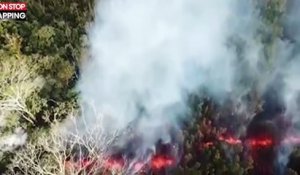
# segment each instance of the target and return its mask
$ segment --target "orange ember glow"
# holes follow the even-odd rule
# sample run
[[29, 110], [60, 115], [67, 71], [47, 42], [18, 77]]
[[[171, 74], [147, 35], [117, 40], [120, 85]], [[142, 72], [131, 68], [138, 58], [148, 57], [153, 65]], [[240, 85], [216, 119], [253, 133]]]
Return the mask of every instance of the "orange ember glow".
[[[158, 170], [172, 166], [175, 162], [175, 159], [164, 155], [157, 155], [153, 156], [150, 163], [152, 171], [153, 170]], [[104, 163], [104, 168], [108, 170], [115, 170], [120, 171], [124, 168], [126, 168], [125, 162], [124, 159], [108, 158]], [[142, 162], [138, 162], [134, 164], [133, 167], [135, 171], [140, 171], [144, 168], [145, 164]]]
[[271, 147], [274, 143], [272, 139], [270, 138], [261, 138], [257, 139], [253, 139], [249, 140], [249, 145], [253, 148], [262, 147], [266, 148], [264, 147]]
[[231, 136], [227, 137], [221, 136], [220, 135], [219, 140], [227, 143], [231, 145], [241, 144], [243, 142], [239, 139], [235, 138]]
[[[255, 148], [254, 147], [258, 148], [259, 147], [270, 147], [274, 145], [275, 144], [272, 138], [264, 137], [262, 138], [253, 138], [246, 140], [246, 144], [247, 142], [251, 147]], [[221, 136], [217, 139], [231, 145], [241, 144], [244, 142], [240, 139], [238, 139], [231, 136], [227, 137]], [[300, 136], [289, 136], [285, 138], [284, 138], [281, 143], [286, 144], [300, 144]], [[213, 145], [213, 143], [211, 142], [207, 142], [203, 144], [203, 147], [209, 147]]]
[[172, 158], [165, 156], [161, 155], [157, 155], [153, 157], [151, 161], [151, 168], [155, 170], [157, 170], [172, 166], [175, 162], [176, 161]]
[[[231, 145], [236, 145], [244, 143], [248, 145], [253, 149], [270, 148], [276, 144], [273, 138], [266, 136], [262, 136], [251, 138], [244, 140], [239, 139], [232, 136], [224, 136], [220, 135], [217, 140], [225, 143]], [[138, 162], [134, 163], [132, 167], [135, 171], [140, 172], [146, 169], [151, 169], [155, 171], [170, 167], [176, 165], [176, 158], [163, 154], [157, 154], [152, 156], [151, 160], [147, 163], [143, 162]], [[101, 167], [111, 171], [111, 170], [116, 171], [120, 171], [128, 166], [125, 159], [121, 157], [118, 158], [114, 157], [107, 157]], [[71, 168], [79, 169], [83, 168], [87, 170], [91, 169], [94, 166], [98, 166], [95, 159], [94, 160], [86, 158], [82, 158], [79, 162], [66, 161], [64, 166]], [[281, 144], [300, 144], [300, 136], [289, 136], [281, 140]], [[209, 148], [215, 144], [214, 141], [208, 141], [206, 142], [202, 142], [201, 145], [202, 148]]]

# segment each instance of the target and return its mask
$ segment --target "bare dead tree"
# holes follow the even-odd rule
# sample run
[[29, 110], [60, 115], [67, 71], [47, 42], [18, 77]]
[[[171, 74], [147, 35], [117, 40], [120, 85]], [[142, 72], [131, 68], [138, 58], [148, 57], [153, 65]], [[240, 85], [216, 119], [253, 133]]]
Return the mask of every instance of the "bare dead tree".
[[[20, 58], [1, 58], [0, 65], [1, 74], [0, 75], [0, 108], [1, 114], [12, 112], [18, 112], [27, 122], [33, 123], [34, 117], [28, 108], [26, 104], [26, 98], [32, 93], [39, 88], [43, 87], [43, 80], [37, 73], [38, 66], [34, 64], [29, 65], [26, 61], [26, 58], [18, 59]], [[7, 115], [0, 115], [0, 118], [3, 118]]]
[[[19, 119], [23, 119], [30, 123], [34, 123], [34, 116], [31, 111], [30, 107], [26, 103], [27, 98], [34, 93], [32, 92], [38, 91], [42, 87], [44, 82], [42, 77], [38, 75], [38, 65], [31, 63], [27, 57], [19, 55], [19, 52], [12, 55], [4, 54], [0, 51], [1, 56], [0, 61], [0, 109], [0, 154], [10, 151], [22, 145], [26, 142], [27, 137], [27, 133], [19, 126], [15, 125]], [[18, 50], [18, 44], [19, 40], [18, 37], [13, 36], [9, 37], [8, 35], [10, 48], [15, 47], [15, 50]], [[14, 133], [2, 132], [3, 128], [10, 131], [14, 130]], [[8, 125], [8, 120], [16, 122], [14, 123], [10, 122]], [[16, 120], [11, 118], [16, 118]]]
[[[97, 125], [91, 126], [85, 123], [84, 117], [79, 121], [77, 117], [71, 116], [68, 119], [67, 124], [55, 124], [50, 131], [27, 143], [24, 147], [19, 149], [16, 154], [9, 167], [9, 174], [18, 174], [34, 175], [38, 174], [45, 175], [80, 175], [78, 174], [95, 175], [104, 174], [106, 167], [105, 165], [107, 157], [106, 158], [108, 150], [117, 137], [117, 132], [112, 135], [107, 135], [103, 130], [101, 123], [101, 117], [95, 117], [100, 120], [94, 122], [100, 123]], [[109, 172], [117, 174], [122, 173], [119, 171], [114, 172]]]

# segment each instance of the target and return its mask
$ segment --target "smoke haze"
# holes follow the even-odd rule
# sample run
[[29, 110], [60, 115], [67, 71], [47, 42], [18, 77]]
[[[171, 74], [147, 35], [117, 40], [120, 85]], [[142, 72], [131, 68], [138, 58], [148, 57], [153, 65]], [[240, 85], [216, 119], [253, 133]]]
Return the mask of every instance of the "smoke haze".
[[[277, 78], [278, 74], [282, 75], [285, 84], [284, 88], [277, 88], [285, 102], [289, 116], [299, 116], [299, 110], [296, 101], [296, 96], [300, 89], [299, 78], [300, 62], [298, 56], [292, 56], [293, 45], [278, 38], [275, 45], [277, 49], [270, 55], [274, 57], [270, 67], [266, 57], [261, 35], [271, 33], [271, 29], [264, 24], [256, 8], [251, 2], [244, 0], [231, 0], [227, 1], [221, 0], [204, 1], [190, 0], [125, 0], [121, 1], [113, 0], [102, 0], [96, 7], [95, 19], [88, 33], [90, 45], [90, 58], [82, 67], [81, 78], [77, 86], [81, 93], [81, 102], [85, 119], [91, 126], [99, 124], [94, 122], [99, 115], [104, 117], [101, 121], [105, 131], [109, 133], [124, 129], [134, 122], [136, 132], [143, 137], [141, 152], [141, 157], [147, 149], [152, 148], [159, 139], [169, 143], [171, 137], [167, 128], [171, 126], [177, 128], [180, 123], [180, 118], [186, 116], [188, 109], [186, 102], [187, 95], [194, 93], [200, 88], [206, 88], [210, 95], [221, 101], [230, 93], [237, 101], [255, 88], [261, 96]], [[289, 21], [295, 20], [294, 14], [290, 14]], [[288, 57], [293, 57], [292, 61], [287, 63]], [[299, 32], [295, 28], [291, 33]], [[292, 121], [298, 121], [296, 117]], [[291, 28], [288, 22], [287, 27]], [[272, 71], [268, 71], [271, 66]], [[247, 110], [246, 106], [243, 110]]]
[[164, 135], [162, 131], [169, 124], [176, 125], [180, 115], [186, 111], [185, 94], [191, 93], [201, 86], [207, 87], [211, 93], [220, 96], [232, 90], [232, 77], [233, 71], [232, 66], [234, 55], [226, 46], [227, 38], [232, 34], [227, 29], [231, 19], [236, 15], [233, 9], [235, 5], [234, 1], [229, 2], [219, 1], [204, 2], [175, 0], [177, 1], [102, 1], [97, 5], [95, 21], [89, 33], [91, 49], [91, 59], [87, 66], [82, 73], [82, 78], [79, 84], [79, 88], [82, 94], [82, 100], [88, 103], [93, 102], [99, 112], [103, 113], [108, 130], [122, 129], [135, 119], [139, 119], [138, 130], [151, 140], [151, 145], [159, 139], [168, 139], [168, 135]]

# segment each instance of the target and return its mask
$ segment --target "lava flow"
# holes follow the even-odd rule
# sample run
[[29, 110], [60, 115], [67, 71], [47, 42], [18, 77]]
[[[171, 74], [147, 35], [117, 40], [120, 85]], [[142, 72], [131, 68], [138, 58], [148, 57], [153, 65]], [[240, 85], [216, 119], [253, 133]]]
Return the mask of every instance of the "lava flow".
[[253, 148], [268, 148], [274, 145], [274, 141], [270, 138], [256, 138], [252, 139], [248, 139], [250, 140], [248, 142], [252, 149]]
[[[268, 148], [274, 146], [275, 144], [274, 140], [270, 137], [263, 137], [249, 138], [244, 140], [236, 138], [232, 136], [226, 136], [228, 137], [223, 136], [219, 136], [217, 140], [228, 144], [231, 145], [236, 145], [245, 143], [247, 145], [254, 149], [257, 148]], [[288, 136], [282, 140], [281, 143], [285, 145], [296, 144], [300, 144], [300, 136]], [[208, 148], [214, 145], [214, 142], [211, 141], [202, 143], [203, 148]]]
[[223, 136], [221, 136], [217, 139], [219, 140], [227, 143], [231, 145], [241, 144], [243, 142], [239, 139], [235, 138], [231, 136], [227, 137]]
[[[150, 169], [153, 171], [157, 171], [168, 168], [175, 165], [176, 161], [176, 159], [170, 156], [164, 155], [154, 155], [148, 163], [140, 162], [135, 162], [133, 166], [133, 171], [138, 172], [143, 171], [146, 169]], [[106, 170], [113, 171], [120, 171], [128, 169], [129, 166], [126, 164], [126, 160], [122, 158], [118, 157], [112, 157], [114, 156], [104, 159], [104, 162], [102, 162], [100, 168], [102, 167]], [[96, 164], [97, 160], [92, 160], [84, 158], [76, 162], [74, 162], [66, 161], [66, 168], [73, 169], [84, 169], [88, 171], [92, 169], [95, 169], [95, 166], [99, 166]]]
[[[146, 164], [145, 164], [142, 162], [138, 162], [134, 164], [134, 171], [138, 171], [142, 170], [145, 166], [149, 165], [151, 170], [160, 170], [174, 165], [175, 163], [175, 158], [169, 157], [171, 156], [161, 155], [155, 155], [151, 158], [150, 163]], [[126, 168], [125, 165], [125, 160], [121, 159], [113, 159], [111, 158], [106, 160], [104, 164], [106, 169], [113, 170], [120, 170], [124, 168]]]
[[[159, 171], [176, 165], [176, 158], [167, 153], [168, 152], [164, 150], [154, 154], [148, 162], [136, 162], [132, 163], [131, 160], [127, 160], [122, 155], [116, 156], [110, 156], [107, 158], [102, 158], [101, 165], [97, 164], [97, 160], [93, 159], [83, 158], [78, 161], [72, 162], [71, 161], [67, 162], [71, 166], [76, 169], [86, 169], [84, 170], [94, 169], [99, 166], [100, 169], [104, 169], [110, 171], [119, 171], [126, 170], [130, 169], [135, 172], [144, 172], [148, 170], [155, 171]], [[248, 138], [243, 140], [229, 135], [222, 135], [218, 137], [215, 141], [224, 142], [229, 145], [248, 145], [250, 149], [255, 150], [266, 150], [273, 147], [277, 144], [300, 144], [300, 136], [289, 136], [281, 140], [281, 142], [275, 142], [273, 138], [266, 136], [261, 136], [261, 135], [254, 137]], [[215, 145], [214, 141], [208, 141], [201, 144], [204, 148], [208, 148]]]
[[172, 158], [168, 156], [161, 155], [157, 155], [153, 157], [152, 158], [151, 163], [151, 167], [153, 170], [157, 170], [172, 166], [173, 164], [174, 166], [175, 162], [174, 158]]

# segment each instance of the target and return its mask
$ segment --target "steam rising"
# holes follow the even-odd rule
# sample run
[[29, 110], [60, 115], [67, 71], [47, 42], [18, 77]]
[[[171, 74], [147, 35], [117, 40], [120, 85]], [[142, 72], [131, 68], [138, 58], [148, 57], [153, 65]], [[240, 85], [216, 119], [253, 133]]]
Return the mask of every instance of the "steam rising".
[[231, 33], [227, 28], [235, 14], [231, 7], [235, 5], [234, 0], [230, 3], [222, 1], [203, 2], [178, 0], [174, 1], [103, 1], [98, 4], [95, 22], [89, 33], [91, 45], [91, 61], [84, 69], [79, 87], [82, 93], [83, 101], [88, 103], [92, 101], [98, 110], [105, 115], [105, 120], [108, 130], [123, 129], [131, 122], [138, 119], [137, 130], [147, 138], [148, 146], [152, 146], [158, 139], [168, 140], [168, 134], [163, 132], [167, 125], [176, 125], [180, 114], [186, 113], [185, 95], [193, 92], [202, 86], [206, 87], [214, 94], [221, 95], [232, 90], [232, 66], [234, 55], [226, 46], [226, 41]]
[[[187, 95], [194, 93], [200, 88], [208, 89], [209, 94], [222, 101], [228, 94], [232, 94], [237, 101], [255, 88], [261, 96], [276, 79], [278, 74], [282, 74], [285, 85], [283, 89], [278, 88], [287, 106], [288, 116], [294, 116], [293, 121], [297, 122], [299, 111], [296, 96], [300, 90], [299, 77], [300, 58], [292, 55], [293, 59], [289, 59], [293, 45], [279, 39], [276, 43], [276, 51], [270, 72], [264, 53], [264, 47], [258, 30], [261, 30], [267, 34], [271, 31], [264, 25], [253, 4], [248, 1], [231, 0], [227, 1], [221, 0], [202, 1], [194, 0], [121, 0], [102, 0], [96, 7], [96, 14], [94, 23], [89, 31], [90, 51], [91, 58], [83, 65], [81, 77], [78, 86], [81, 93], [81, 103], [84, 109], [84, 116], [90, 125], [97, 125], [95, 111], [103, 117], [102, 124], [106, 133], [124, 129], [135, 122], [136, 132], [143, 137], [140, 153], [141, 158], [147, 149], [151, 149], [159, 139], [169, 143], [171, 138], [168, 128], [173, 127], [177, 128], [180, 123], [180, 117], [186, 116], [188, 109], [186, 102]], [[94, 110], [90, 110], [92, 105]]]

